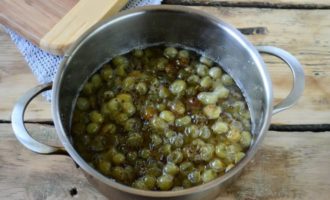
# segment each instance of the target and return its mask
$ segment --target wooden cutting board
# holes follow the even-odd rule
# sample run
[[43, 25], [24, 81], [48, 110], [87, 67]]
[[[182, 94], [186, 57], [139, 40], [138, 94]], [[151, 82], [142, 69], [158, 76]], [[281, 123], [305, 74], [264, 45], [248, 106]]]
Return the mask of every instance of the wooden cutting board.
[[55, 54], [63, 54], [68, 48], [74, 42], [89, 28], [104, 18], [116, 13], [124, 7], [128, 0], [99, 0], [95, 1], [89, 0], [0, 0], [0, 23], [12, 29], [29, 40], [42, 49]]

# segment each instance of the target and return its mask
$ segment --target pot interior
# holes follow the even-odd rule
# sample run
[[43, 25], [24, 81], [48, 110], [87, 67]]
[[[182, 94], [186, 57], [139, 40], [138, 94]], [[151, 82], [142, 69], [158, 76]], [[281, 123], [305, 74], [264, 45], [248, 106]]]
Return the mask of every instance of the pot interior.
[[70, 138], [70, 125], [72, 112], [77, 94], [86, 80], [97, 70], [101, 67], [102, 63], [109, 61], [113, 57], [127, 52], [135, 48], [144, 47], [159, 44], [172, 44], [179, 45], [196, 50], [200, 53], [205, 55], [221, 65], [226, 72], [230, 74], [241, 89], [246, 99], [251, 113], [252, 129], [255, 145], [269, 124], [271, 97], [271, 87], [267, 71], [264, 64], [259, 55], [251, 44], [235, 29], [213, 17], [197, 12], [189, 12], [182, 9], [173, 9], [160, 8], [156, 9], [144, 9], [126, 13], [102, 24], [88, 33], [73, 47], [69, 56], [63, 63], [57, 75], [55, 86], [55, 90], [58, 90], [53, 97], [53, 101], [57, 102], [55, 112], [59, 112], [60, 122], [63, 128], [67, 138]]

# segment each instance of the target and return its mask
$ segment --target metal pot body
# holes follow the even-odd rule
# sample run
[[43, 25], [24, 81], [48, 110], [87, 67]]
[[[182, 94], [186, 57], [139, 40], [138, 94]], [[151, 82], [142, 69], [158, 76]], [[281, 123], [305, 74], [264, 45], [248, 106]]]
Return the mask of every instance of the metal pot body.
[[[176, 6], [152, 6], [126, 11], [95, 26], [78, 40], [68, 52], [58, 71], [53, 85], [52, 108], [53, 118], [58, 135], [65, 149], [79, 166], [83, 169], [90, 182], [108, 197], [114, 199], [152, 199], [156, 198], [171, 199], [213, 199], [228, 184], [235, 179], [243, 168], [253, 157], [269, 126], [272, 114], [287, 108], [295, 102], [301, 93], [304, 86], [303, 73], [299, 64], [291, 55], [284, 51], [273, 47], [260, 47], [259, 51], [274, 54], [287, 62], [292, 70], [294, 77], [294, 87], [289, 96], [273, 111], [272, 102], [272, 86], [267, 69], [257, 49], [241, 35], [238, 30], [218, 19], [200, 11]], [[242, 91], [247, 101], [251, 115], [253, 142], [244, 159], [226, 174], [206, 184], [180, 191], [171, 191], [167, 192], [138, 190], [118, 183], [104, 176], [88, 165], [73, 148], [70, 132], [70, 126], [75, 99], [82, 86], [92, 74], [113, 57], [127, 52], [135, 48], [141, 48], [159, 44], [165, 44], [180, 45], [197, 51], [211, 58], [217, 62], [231, 75]], [[51, 149], [43, 152], [26, 145], [18, 136], [19, 140], [27, 147], [39, 153], [49, 153], [55, 149]], [[21, 131], [16, 128], [15, 133]]]
[[[60, 69], [54, 83], [53, 108], [55, 124], [63, 142], [67, 144], [66, 148], [75, 161], [90, 175], [89, 180], [110, 197], [130, 199], [137, 199], [138, 195], [128, 195], [126, 190], [116, 190], [110, 185], [99, 180], [95, 175], [100, 176], [96, 171], [89, 168], [72, 147], [70, 139], [70, 125], [72, 113], [77, 92], [88, 78], [105, 62], [113, 57], [127, 52], [135, 48], [161, 44], [177, 44], [197, 50], [215, 60], [232, 76], [243, 92], [247, 100], [252, 117], [254, 140], [250, 153], [256, 148], [268, 127], [272, 111], [272, 85], [264, 63], [257, 51], [250, 43], [245, 40], [237, 30], [213, 17], [183, 8], [159, 8], [143, 9], [126, 13], [102, 24], [87, 34], [72, 50]], [[210, 199], [218, 194], [219, 187], [210, 187], [201, 192], [190, 192], [180, 198], [184, 199]], [[218, 180], [218, 186], [224, 185], [226, 181]]]

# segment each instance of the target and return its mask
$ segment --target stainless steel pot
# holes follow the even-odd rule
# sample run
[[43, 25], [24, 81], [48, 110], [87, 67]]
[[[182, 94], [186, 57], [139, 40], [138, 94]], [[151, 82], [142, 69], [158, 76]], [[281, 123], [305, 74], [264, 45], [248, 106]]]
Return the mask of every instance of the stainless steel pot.
[[[89, 181], [109, 198], [118, 199], [152, 199], [156, 198], [171, 199], [213, 199], [225, 185], [232, 181], [253, 157], [268, 129], [272, 115], [288, 108], [294, 104], [302, 93], [304, 86], [304, 74], [301, 66], [295, 58], [284, 50], [269, 46], [255, 47], [236, 29], [224, 22], [206, 13], [191, 9], [175, 6], [152, 6], [126, 11], [95, 26], [79, 39], [66, 54], [53, 83], [38, 86], [25, 94], [15, 106], [12, 115], [12, 126], [19, 141], [30, 150], [39, 153], [51, 153], [63, 149], [69, 153], [72, 158], [84, 171]], [[145, 191], [136, 189], [117, 183], [101, 174], [91, 167], [84, 161], [73, 147], [70, 134], [70, 124], [74, 103], [79, 90], [88, 77], [94, 72], [105, 62], [117, 55], [125, 53], [134, 48], [153, 45], [162, 43], [171, 44], [179, 44], [199, 51], [218, 62], [234, 79], [238, 84], [247, 100], [252, 117], [252, 130], [254, 137], [253, 143], [244, 159], [226, 174], [208, 183], [180, 191]], [[40, 143], [31, 137], [24, 126], [23, 119], [26, 106], [40, 92], [50, 89], [52, 84], [53, 89], [52, 98], [52, 112], [56, 130], [63, 147], [54, 147]], [[274, 55], [288, 64], [293, 74], [293, 88], [289, 95], [280, 103], [273, 108], [272, 84], [265, 63], [258, 52]]]

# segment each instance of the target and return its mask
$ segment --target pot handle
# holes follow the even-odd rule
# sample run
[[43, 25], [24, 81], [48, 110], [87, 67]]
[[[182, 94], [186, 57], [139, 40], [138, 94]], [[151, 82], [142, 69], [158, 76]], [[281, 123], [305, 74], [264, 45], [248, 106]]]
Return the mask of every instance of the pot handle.
[[63, 151], [62, 147], [46, 145], [34, 139], [28, 132], [25, 126], [24, 121], [24, 117], [25, 111], [31, 100], [39, 94], [44, 91], [50, 90], [52, 87], [52, 83], [47, 83], [45, 84], [39, 85], [33, 88], [28, 91], [22, 96], [19, 99], [15, 105], [13, 109], [11, 117], [12, 127], [15, 135], [20, 142], [22, 144], [27, 148], [32, 151], [43, 154], [48, 154], [56, 152]]
[[256, 46], [257, 50], [261, 53], [264, 53], [272, 55], [277, 57], [284, 61], [290, 68], [293, 76], [293, 86], [288, 96], [279, 103], [273, 107], [273, 115], [278, 113], [284, 110], [289, 108], [294, 105], [302, 94], [304, 89], [305, 83], [305, 78], [303, 69], [301, 65], [297, 59], [292, 55], [288, 52], [282, 49], [276, 47], [270, 46]]

